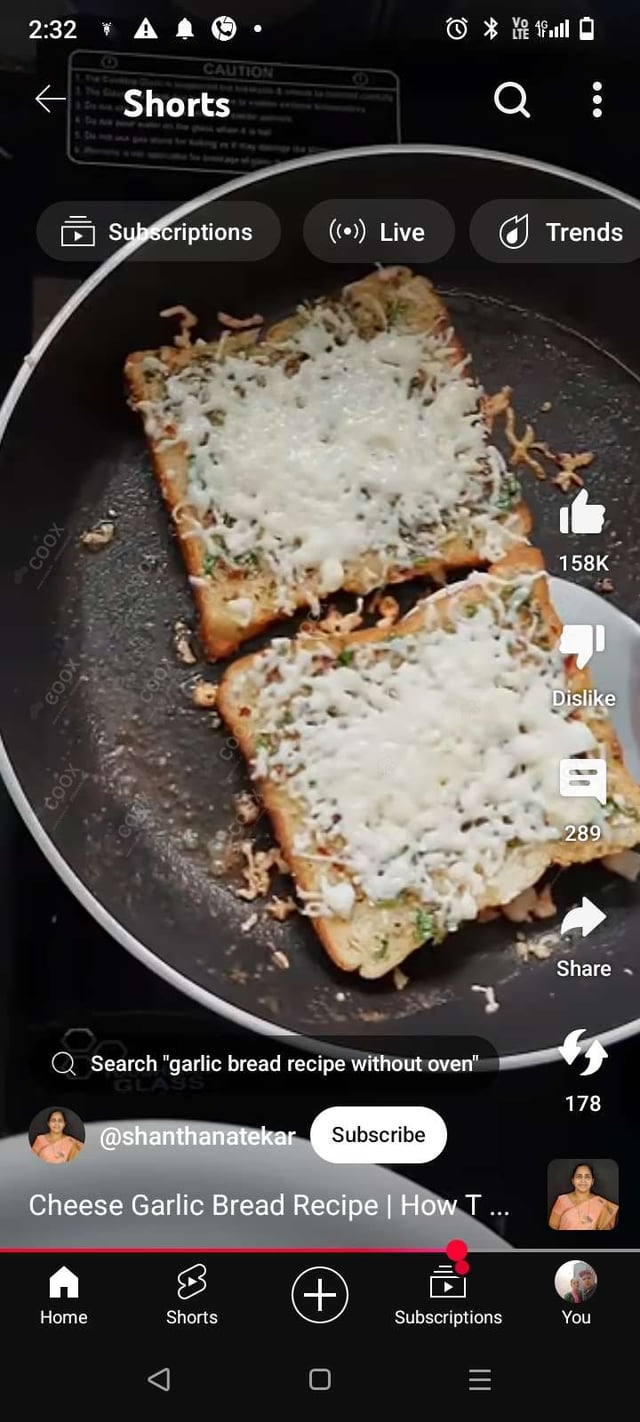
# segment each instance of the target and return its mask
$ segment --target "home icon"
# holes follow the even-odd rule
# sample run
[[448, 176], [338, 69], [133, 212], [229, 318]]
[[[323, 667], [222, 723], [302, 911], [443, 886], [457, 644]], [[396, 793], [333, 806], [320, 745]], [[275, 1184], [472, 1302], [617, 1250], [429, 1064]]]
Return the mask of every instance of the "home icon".
[[79, 1298], [79, 1279], [67, 1266], [63, 1266], [49, 1277], [49, 1298], [60, 1298], [66, 1295], [67, 1298]]

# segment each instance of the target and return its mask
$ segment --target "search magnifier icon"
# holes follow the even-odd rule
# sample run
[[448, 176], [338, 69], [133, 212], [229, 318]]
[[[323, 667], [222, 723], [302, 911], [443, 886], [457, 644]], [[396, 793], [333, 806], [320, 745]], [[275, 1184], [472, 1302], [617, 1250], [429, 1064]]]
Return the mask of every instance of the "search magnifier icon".
[[[517, 81], [504, 81], [496, 89], [494, 95], [494, 103], [498, 110], [506, 115], [510, 116], [521, 114], [527, 118], [532, 117], [526, 106], [527, 102], [527, 94], [525, 88]], [[511, 96], [508, 103], [503, 101], [504, 94]]]
[[75, 1063], [73, 1056], [69, 1052], [61, 1051], [54, 1054], [51, 1059], [51, 1067], [57, 1074], [68, 1075], [73, 1077], [77, 1076], [74, 1069]]

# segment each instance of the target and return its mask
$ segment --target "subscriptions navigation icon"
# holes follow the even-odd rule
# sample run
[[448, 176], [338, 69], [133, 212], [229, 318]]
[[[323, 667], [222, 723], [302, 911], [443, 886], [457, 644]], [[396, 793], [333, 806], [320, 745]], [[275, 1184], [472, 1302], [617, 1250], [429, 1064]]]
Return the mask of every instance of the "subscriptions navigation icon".
[[457, 1274], [451, 1264], [444, 1264], [437, 1267], [432, 1273], [430, 1279], [430, 1298], [441, 1298], [462, 1299], [466, 1298], [467, 1290], [467, 1281], [466, 1276]]

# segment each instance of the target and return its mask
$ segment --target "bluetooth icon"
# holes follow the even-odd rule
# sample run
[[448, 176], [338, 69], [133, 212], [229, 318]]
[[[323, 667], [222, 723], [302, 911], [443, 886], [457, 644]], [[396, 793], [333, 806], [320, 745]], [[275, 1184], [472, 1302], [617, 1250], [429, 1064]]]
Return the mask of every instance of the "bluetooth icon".
[[498, 24], [497, 20], [493, 18], [484, 21], [484, 37], [492, 40], [496, 38], [498, 30]]

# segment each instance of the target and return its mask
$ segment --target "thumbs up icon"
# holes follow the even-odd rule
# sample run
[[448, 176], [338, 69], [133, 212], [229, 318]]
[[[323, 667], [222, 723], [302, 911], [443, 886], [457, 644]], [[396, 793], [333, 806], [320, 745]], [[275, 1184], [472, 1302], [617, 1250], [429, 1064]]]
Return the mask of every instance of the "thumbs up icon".
[[605, 514], [605, 506], [601, 504], [589, 504], [587, 490], [582, 488], [569, 507], [560, 510], [560, 532], [565, 534], [571, 532], [577, 534], [596, 534], [601, 532], [603, 527]]

